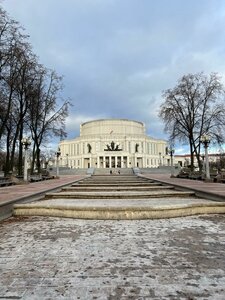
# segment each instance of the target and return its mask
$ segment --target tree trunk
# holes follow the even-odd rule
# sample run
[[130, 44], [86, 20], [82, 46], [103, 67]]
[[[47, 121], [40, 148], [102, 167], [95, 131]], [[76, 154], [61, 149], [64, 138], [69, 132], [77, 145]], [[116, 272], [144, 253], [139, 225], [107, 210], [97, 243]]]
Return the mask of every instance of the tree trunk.
[[9, 175], [10, 167], [10, 136], [9, 138], [10, 133], [7, 134], [6, 149], [7, 151], [6, 152], [5, 167], [4, 176], [8, 176]]
[[41, 173], [41, 169], [40, 156], [40, 149], [38, 145], [37, 147], [37, 152], [36, 150], [37, 157], [36, 155], [37, 159], [37, 162], [36, 162], [39, 175]]
[[193, 147], [192, 142], [190, 136], [189, 139], [190, 153], [191, 163], [190, 164], [191, 172], [193, 172], [194, 168], [194, 158]]

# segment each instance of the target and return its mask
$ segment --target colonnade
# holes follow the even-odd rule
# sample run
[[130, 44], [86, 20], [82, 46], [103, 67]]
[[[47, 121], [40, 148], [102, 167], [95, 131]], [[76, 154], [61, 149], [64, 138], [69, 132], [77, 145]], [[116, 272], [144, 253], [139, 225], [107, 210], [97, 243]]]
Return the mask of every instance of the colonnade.
[[74, 158], [75, 157], [61, 157], [59, 161], [59, 166], [63, 167], [80, 168], [127, 168], [138, 167], [142, 168], [149, 167], [154, 167], [170, 165], [169, 159], [165, 160], [160, 160], [157, 156], [150, 157], [133, 155], [131, 156], [127, 155], [123, 156], [123, 155], [119, 156], [115, 155], [109, 155], [91, 156], [90, 156]]
[[97, 168], [125, 168], [129, 167], [129, 162], [130, 164], [129, 157], [127, 156], [98, 156], [97, 159]]

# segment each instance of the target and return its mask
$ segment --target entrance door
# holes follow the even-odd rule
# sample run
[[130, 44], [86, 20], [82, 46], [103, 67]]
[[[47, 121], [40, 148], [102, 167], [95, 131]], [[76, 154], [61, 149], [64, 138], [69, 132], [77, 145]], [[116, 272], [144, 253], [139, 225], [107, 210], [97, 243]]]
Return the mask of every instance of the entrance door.
[[90, 168], [90, 159], [89, 158], [85, 158], [84, 161], [84, 168]]
[[121, 157], [117, 157], [117, 167], [120, 168], [121, 168]]
[[143, 166], [142, 158], [140, 157], [138, 158], [137, 159], [137, 167], [142, 168]]
[[127, 168], [128, 167], [127, 164], [127, 157], [125, 155], [123, 158], [123, 168]]
[[115, 168], [115, 157], [111, 157], [111, 162], [112, 168]]
[[109, 157], [105, 157], [106, 168], [109, 168]]

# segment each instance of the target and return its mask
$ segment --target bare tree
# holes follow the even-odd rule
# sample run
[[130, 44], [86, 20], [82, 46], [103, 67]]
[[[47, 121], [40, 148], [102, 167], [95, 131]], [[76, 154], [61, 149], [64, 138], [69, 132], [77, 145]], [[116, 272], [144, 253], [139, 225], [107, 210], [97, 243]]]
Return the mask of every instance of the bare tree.
[[[15, 153], [18, 164], [18, 175], [22, 175], [22, 154], [23, 150], [21, 141], [24, 134], [32, 136], [33, 142], [33, 161], [35, 160], [38, 168], [40, 172], [40, 146], [52, 136], [56, 136], [65, 137], [65, 119], [68, 114], [69, 101], [65, 101], [61, 99], [60, 94], [62, 87], [62, 77], [58, 76], [54, 71], [48, 70], [38, 63], [38, 59], [33, 53], [32, 49], [28, 41], [28, 36], [23, 34], [23, 28], [16, 22], [8, 17], [7, 13], [0, 7], [0, 143], [2, 149], [6, 149], [5, 162], [5, 173], [13, 169]], [[60, 100], [63, 101], [60, 107]]]
[[9, 116], [12, 105], [12, 98], [14, 90], [15, 85], [14, 85], [17, 74], [16, 73], [17, 61], [15, 53], [17, 52], [17, 42], [22, 41], [25, 37], [20, 33], [21, 28], [18, 23], [8, 17], [5, 11], [0, 8], [0, 113], [0, 141], [4, 132], [6, 123]]
[[[29, 69], [28, 62], [31, 61], [31, 48], [27, 40], [27, 36], [22, 34], [22, 29], [18, 23], [8, 17], [5, 11], [0, 8], [0, 85], [0, 141], [5, 145], [6, 151], [5, 174], [12, 169], [14, 158], [16, 142], [19, 140], [19, 142], [23, 132], [23, 127], [24, 117], [26, 113], [26, 100], [24, 96], [24, 87], [27, 83], [27, 74]], [[19, 173], [22, 173], [22, 146], [20, 143], [19, 160]], [[4, 142], [2, 142], [2, 137], [4, 138]]]
[[201, 148], [200, 137], [205, 133], [209, 134], [213, 143], [221, 144], [224, 140], [225, 119], [224, 90], [220, 77], [216, 73], [212, 73], [208, 76], [202, 73], [198, 73], [196, 74], [189, 74], [184, 76], [179, 80], [177, 85], [173, 89], [169, 89], [163, 92], [163, 97], [166, 101], [161, 105], [159, 115], [165, 123], [165, 130], [169, 135], [171, 142], [178, 141], [189, 145], [191, 158], [191, 168], [194, 169], [194, 156], [196, 156], [199, 166], [201, 169], [200, 152]]
[[[42, 67], [39, 71], [39, 75], [34, 87], [32, 101], [28, 108], [29, 119], [28, 123], [34, 144], [33, 145], [33, 164], [35, 160], [39, 173], [40, 171], [40, 147], [42, 143], [52, 136], [58, 136], [62, 138], [66, 136], [65, 130], [65, 120], [68, 114], [69, 101], [64, 101], [61, 106], [58, 105], [59, 99], [59, 93], [62, 88], [62, 77], [58, 76], [54, 71], [48, 71]], [[34, 163], [32, 169], [32, 171], [34, 167]]]

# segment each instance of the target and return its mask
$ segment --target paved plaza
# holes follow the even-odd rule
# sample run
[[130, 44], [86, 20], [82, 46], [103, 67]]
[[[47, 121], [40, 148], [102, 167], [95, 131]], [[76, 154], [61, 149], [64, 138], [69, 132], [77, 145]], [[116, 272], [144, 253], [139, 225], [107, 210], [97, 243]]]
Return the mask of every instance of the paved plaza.
[[10, 218], [0, 223], [0, 299], [80, 299], [84, 300], [95, 299], [212, 299], [225, 299], [225, 215], [207, 215], [201, 216], [155, 220], [120, 220], [80, 220], [65, 218], [41, 217], [26, 217]]

